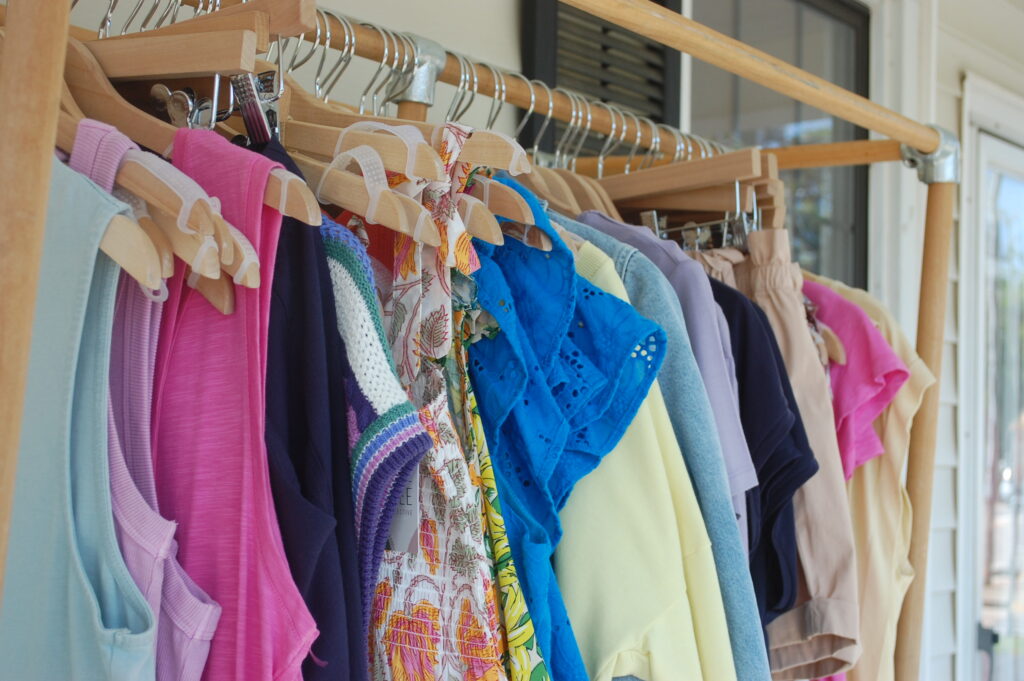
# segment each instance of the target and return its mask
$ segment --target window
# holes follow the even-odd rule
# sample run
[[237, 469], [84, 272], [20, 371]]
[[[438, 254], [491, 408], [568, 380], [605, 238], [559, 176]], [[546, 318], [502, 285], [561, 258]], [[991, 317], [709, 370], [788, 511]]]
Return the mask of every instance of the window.
[[[584, 94], [590, 99], [615, 103], [633, 113], [675, 126], [680, 122], [680, 56], [678, 52], [555, 0], [523, 0], [522, 35], [523, 73], [528, 77]], [[538, 108], [520, 139], [525, 144], [532, 144], [545, 112]], [[602, 136], [590, 135], [582, 153], [597, 154], [603, 142]], [[565, 123], [553, 122], [545, 136], [546, 148], [565, 127]], [[681, 7], [681, 0], [658, 0], [658, 4], [678, 12]]]
[[[867, 96], [868, 80], [868, 10], [850, 0], [693, 0], [693, 19], [857, 93]], [[692, 132], [736, 148], [758, 144], [765, 147], [865, 139], [867, 131], [713, 66], [692, 60]], [[867, 235], [867, 170], [866, 166], [784, 171], [781, 175], [786, 184], [787, 221], [796, 261], [808, 269], [862, 287], [866, 285]]]
[[983, 328], [986, 363], [984, 381], [983, 464], [976, 538], [979, 574], [977, 613], [979, 634], [976, 678], [991, 681], [1013, 681], [1024, 678], [1024, 217], [1024, 148], [986, 134], [979, 135], [979, 201], [982, 220], [978, 227], [983, 230]]

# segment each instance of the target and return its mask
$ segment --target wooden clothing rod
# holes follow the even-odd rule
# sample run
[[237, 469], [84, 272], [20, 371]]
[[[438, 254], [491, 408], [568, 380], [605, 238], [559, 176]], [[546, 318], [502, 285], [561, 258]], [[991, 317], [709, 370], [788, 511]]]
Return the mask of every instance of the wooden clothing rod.
[[[925, 152], [933, 152], [939, 146], [939, 134], [932, 129], [794, 66], [646, 0], [561, 0], [566, 3], [670, 47], [679, 50], [870, 130], [881, 133]], [[553, 98], [552, 118], [565, 121], [573, 118], [573, 101], [566, 94], [529, 84], [521, 76], [504, 73], [505, 102], [527, 111], [533, 102], [534, 115], [545, 116]], [[386, 64], [396, 63], [395, 43], [370, 24], [364, 25], [349, 17], [355, 40], [354, 54], [378, 63], [387, 56]], [[636, 140], [637, 122], [626, 116], [624, 136], [622, 118], [598, 104], [590, 107], [591, 134], [607, 135], [614, 129], [617, 137], [623, 136], [623, 145], [632, 145]], [[489, 66], [472, 62], [478, 95], [493, 97], [500, 89]], [[462, 79], [462, 67], [457, 56], [449, 51], [438, 80], [457, 86]], [[345, 49], [345, 26], [331, 15], [325, 15], [330, 25], [332, 48]], [[641, 121], [639, 147], [650, 148], [654, 136], [650, 126]], [[662, 150], [674, 147], [675, 141], [670, 133], [661, 131]], [[397, 63], [405, 61], [406, 46], [399, 41]], [[227, 8], [241, 5], [243, 0], [221, 0], [221, 6]]]
[[0, 93], [9, 106], [0, 107], [0, 205], [5, 206], [0, 216], [0, 302], [0, 490], [0, 599], [3, 593], [3, 569], [8, 539], [35, 303], [55, 141], [70, 8], [70, 1], [9, 0], [6, 15], [6, 29], [0, 77]]
[[940, 136], [935, 130], [766, 53], [647, 0], [560, 0], [566, 4], [598, 17], [669, 47], [688, 53], [694, 57], [871, 131], [877, 132], [929, 154], [939, 148]]
[[766, 149], [777, 156], [779, 170], [843, 166], [866, 165], [882, 162], [902, 161], [901, 144], [895, 140], [856, 140], [844, 142], [797, 145]]
[[[778, 170], [859, 165], [866, 165], [880, 162], [901, 161], [900, 143], [894, 140], [856, 140], [852, 141], [821, 144], [812, 144], [762, 148], [762, 151], [777, 156]], [[606, 156], [603, 162], [603, 170], [606, 177], [624, 172], [627, 157], [622, 155]], [[598, 157], [581, 157], [576, 160], [576, 171], [593, 177], [597, 175]], [[660, 158], [654, 161], [651, 165], [655, 166], [666, 165], [674, 161], [672, 152], [668, 151]], [[643, 163], [643, 154], [637, 154], [633, 161], [634, 168]]]

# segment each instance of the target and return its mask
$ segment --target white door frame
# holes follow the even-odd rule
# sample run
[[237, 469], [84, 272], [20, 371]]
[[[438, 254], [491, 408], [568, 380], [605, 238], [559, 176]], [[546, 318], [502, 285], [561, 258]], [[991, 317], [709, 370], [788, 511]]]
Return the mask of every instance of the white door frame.
[[960, 389], [958, 448], [959, 455], [957, 483], [958, 506], [956, 611], [957, 615], [957, 679], [974, 679], [976, 652], [976, 627], [980, 610], [980, 558], [977, 546], [983, 479], [983, 457], [979, 454], [985, 445], [985, 386], [987, 345], [985, 317], [985, 206], [979, 195], [981, 188], [981, 134], [985, 133], [1024, 147], [1024, 96], [1014, 93], [975, 74], [968, 73], [964, 75], [961, 128], [963, 157], [963, 173], [960, 196], [959, 269], [958, 305], [960, 316], [957, 370]]

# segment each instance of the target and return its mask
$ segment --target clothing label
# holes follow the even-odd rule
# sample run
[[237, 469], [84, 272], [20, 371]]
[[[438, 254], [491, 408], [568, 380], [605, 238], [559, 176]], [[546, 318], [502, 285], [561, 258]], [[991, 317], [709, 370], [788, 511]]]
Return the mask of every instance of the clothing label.
[[420, 473], [418, 465], [398, 501], [392, 520], [388, 544], [390, 550], [405, 552], [415, 556], [418, 552], [419, 542], [419, 515]]

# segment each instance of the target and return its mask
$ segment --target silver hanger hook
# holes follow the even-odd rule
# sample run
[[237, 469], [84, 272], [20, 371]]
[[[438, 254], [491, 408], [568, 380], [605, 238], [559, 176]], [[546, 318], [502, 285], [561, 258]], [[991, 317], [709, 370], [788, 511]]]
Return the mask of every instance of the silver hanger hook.
[[713, 153], [707, 140], [699, 136], [694, 136], [701, 150], [701, 158], [710, 158], [713, 154]]
[[648, 168], [652, 166], [656, 158], [660, 154], [661, 140], [661, 133], [656, 123], [650, 117], [642, 117], [641, 120], [648, 125], [651, 131], [651, 144], [644, 156], [639, 169]]
[[[632, 119], [635, 129], [635, 136], [633, 144], [629, 152], [625, 166], [624, 173], [628, 174], [632, 168], [632, 163], [640, 144], [642, 138], [642, 134], [639, 117], [634, 113], [623, 110], [624, 115], [628, 115]], [[624, 134], [626, 129], [624, 125]]]
[[324, 38], [320, 46], [320, 55], [313, 81], [313, 85], [314, 95], [319, 99], [322, 88], [322, 77], [328, 51], [330, 47], [332, 36], [332, 32], [329, 20], [325, 11], [317, 8], [316, 13], [318, 24], [322, 17], [324, 28]]
[[402, 64], [385, 92], [384, 104], [395, 102], [405, 93], [412, 81], [413, 74], [419, 59], [419, 49], [414, 39], [410, 35], [400, 33], [395, 35], [401, 41], [403, 50]]
[[665, 130], [668, 134], [672, 135], [675, 141], [675, 144], [673, 148], [672, 162], [677, 162], [680, 158], [682, 151], [681, 147], [682, 143], [682, 138], [676, 129], [664, 123], [659, 123], [657, 126], [659, 130]]
[[[163, 0], [153, 0], [149, 10], [141, 22], [139, 30], [144, 31], [148, 29], [150, 25], [150, 22], [157, 18]], [[173, 5], [176, 0], [169, 0], [169, 4]]]
[[531, 153], [532, 159], [535, 164], [536, 161], [540, 142], [552, 118], [554, 109], [554, 103], [552, 89], [545, 82], [538, 80], [529, 81], [544, 88], [546, 92], [548, 103], [548, 109], [544, 119], [536, 135], [532, 146]]
[[601, 101], [595, 101], [592, 105], [604, 107], [608, 111], [611, 124], [610, 130], [598, 155], [597, 168], [598, 179], [603, 178], [604, 161], [606, 157], [612, 150], [618, 146], [621, 141], [616, 139], [616, 134], [618, 125], [613, 107], [606, 103]]
[[509, 75], [519, 78], [525, 83], [529, 90], [530, 94], [530, 103], [528, 109], [521, 119], [517, 127], [513, 136], [517, 140], [522, 131], [527, 124], [530, 117], [534, 112], [536, 104], [536, 93], [531, 82], [522, 73], [514, 72]]
[[362, 25], [377, 31], [381, 37], [383, 48], [381, 59], [377, 69], [374, 73], [371, 79], [360, 96], [359, 111], [360, 114], [367, 114], [366, 101], [378, 78], [386, 66], [389, 55], [389, 44], [385, 33], [383, 29], [373, 24], [363, 23]]
[[[145, 3], [145, 0], [138, 0], [129, 13], [121, 29], [120, 35], [126, 35], [129, 31], [130, 25], [135, 19], [141, 10]], [[77, 4], [79, 0], [72, 0], [72, 10]]]
[[332, 17], [342, 25], [344, 32], [344, 45], [340, 51], [338, 60], [325, 77], [324, 82], [326, 83], [322, 97], [325, 102], [348, 67], [355, 51], [356, 37], [354, 29], [348, 18], [331, 10], [325, 10], [328, 16]]
[[306, 33], [300, 35], [292, 60], [288, 68], [289, 72], [306, 64], [312, 57], [319, 47], [322, 32], [319, 20], [319, 16], [315, 14], [315, 33], [309, 51], [300, 60], [298, 57]]
[[387, 39], [391, 40], [391, 48], [392, 58], [387, 70], [381, 81], [375, 88], [372, 93], [372, 113], [375, 115], [381, 115], [384, 104], [382, 95], [395, 76], [400, 58], [399, 52], [400, 50], [399, 41], [397, 33], [387, 28], [382, 28], [383, 32]]
[[591, 101], [580, 95], [581, 102], [581, 106], [585, 108], [585, 125], [582, 129], [579, 140], [571, 156], [570, 164], [569, 168], [575, 172], [576, 168], [576, 162], [591, 131], [593, 121]]
[[100, 39], [106, 38], [109, 34], [113, 15], [118, 3], [118, 0], [109, 0], [106, 11], [104, 14], [97, 32], [97, 37]]
[[471, 89], [464, 93], [468, 95], [468, 100], [455, 114], [454, 119], [457, 123], [466, 114], [472, 105], [478, 93], [479, 79], [475, 63], [465, 57], [460, 58], [465, 60], [468, 74], [472, 83]]
[[683, 137], [685, 143], [686, 149], [686, 156], [684, 160], [689, 161], [693, 159], [694, 153], [694, 140], [693, 136], [686, 132], [680, 131]]
[[445, 116], [445, 122], [451, 122], [459, 108], [463, 99], [466, 88], [468, 87], [469, 77], [467, 70], [467, 61], [459, 54], [454, 54], [459, 66], [459, 80]]
[[563, 93], [570, 98], [572, 108], [571, 113], [570, 125], [561, 150], [559, 161], [561, 167], [569, 168], [571, 152], [583, 134], [583, 123], [586, 110], [585, 106], [586, 102], [584, 97], [580, 93], [573, 91], [567, 91]]
[[178, 11], [181, 7], [181, 0], [169, 0], [167, 7], [159, 16], [156, 21], [155, 28], [163, 26], [165, 22], [172, 24], [176, 21]]
[[578, 123], [579, 111], [578, 101], [575, 94], [563, 88], [555, 87], [552, 92], [560, 92], [570, 100], [571, 108], [570, 118], [565, 129], [559, 139], [556, 141], [554, 155], [554, 163], [555, 167], [564, 167], [562, 161], [564, 154], [564, 150], [568, 141], [574, 138], [576, 127]]
[[496, 68], [489, 64], [484, 63], [480, 64], [491, 72], [494, 85], [492, 99], [485, 125], [486, 130], [492, 129], [506, 101], [507, 95], [506, 82], [503, 74]]

